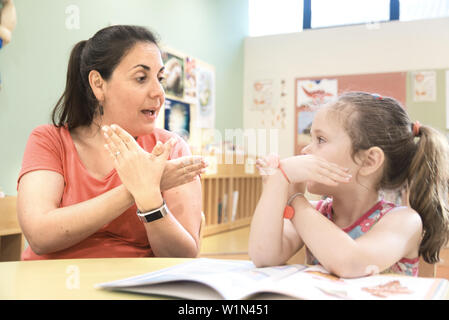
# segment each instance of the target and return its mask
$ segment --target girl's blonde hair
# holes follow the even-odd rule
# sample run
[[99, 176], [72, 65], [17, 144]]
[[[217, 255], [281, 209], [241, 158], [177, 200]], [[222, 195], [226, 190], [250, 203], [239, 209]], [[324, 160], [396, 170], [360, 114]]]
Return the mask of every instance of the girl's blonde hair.
[[449, 158], [448, 141], [440, 132], [428, 126], [421, 126], [416, 136], [413, 132], [413, 124], [405, 110], [395, 99], [362, 92], [349, 92], [340, 96], [337, 102], [330, 108], [343, 111], [343, 124], [352, 142], [352, 156], [354, 160], [358, 152], [376, 146], [382, 149], [385, 155], [385, 160], [382, 177], [378, 184], [377, 189], [393, 190], [406, 185], [409, 189], [409, 202], [411, 207], [420, 214], [423, 224], [423, 238], [420, 246], [419, 253], [427, 263], [438, 263], [440, 249], [448, 242], [449, 232], [448, 184], [449, 172]]

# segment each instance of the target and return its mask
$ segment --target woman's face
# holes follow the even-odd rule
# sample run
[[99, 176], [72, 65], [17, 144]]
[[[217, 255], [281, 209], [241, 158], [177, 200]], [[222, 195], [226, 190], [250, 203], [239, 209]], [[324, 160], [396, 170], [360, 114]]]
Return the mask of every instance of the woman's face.
[[105, 83], [103, 108], [104, 112], [102, 119], [102, 124], [117, 124], [134, 136], [144, 135], [152, 132], [155, 126], [155, 122], [160, 110], [164, 105], [165, 99], [165, 94], [161, 82], [164, 76], [164, 68], [159, 48], [155, 44], [148, 42], [139, 42], [131, 48], [118, 65], [113, 72], [110, 79]]

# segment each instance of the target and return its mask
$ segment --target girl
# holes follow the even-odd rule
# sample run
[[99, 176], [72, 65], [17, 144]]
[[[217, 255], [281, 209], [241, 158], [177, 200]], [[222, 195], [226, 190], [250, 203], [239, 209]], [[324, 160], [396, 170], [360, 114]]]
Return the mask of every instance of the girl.
[[[255, 211], [251, 227], [249, 245], [249, 255], [257, 266], [279, 265], [284, 263], [306, 244], [307, 264], [320, 264], [330, 272], [345, 278], [370, 275], [374, 272], [392, 272], [417, 276], [419, 256], [429, 263], [438, 263], [440, 248], [447, 243], [449, 227], [448, 202], [448, 156], [447, 141], [443, 135], [430, 127], [411, 122], [403, 107], [396, 100], [361, 92], [351, 92], [343, 95], [334, 103], [317, 111], [311, 130], [312, 142], [304, 148], [302, 155], [284, 159], [279, 162], [263, 159], [258, 162], [261, 169], [271, 169], [272, 173], [265, 178], [264, 189]], [[395, 189], [406, 186], [406, 206], [397, 207], [379, 198], [380, 189]], [[305, 188], [311, 193], [329, 196], [326, 200], [308, 202], [303, 195]], [[292, 219], [283, 219], [283, 211]]]

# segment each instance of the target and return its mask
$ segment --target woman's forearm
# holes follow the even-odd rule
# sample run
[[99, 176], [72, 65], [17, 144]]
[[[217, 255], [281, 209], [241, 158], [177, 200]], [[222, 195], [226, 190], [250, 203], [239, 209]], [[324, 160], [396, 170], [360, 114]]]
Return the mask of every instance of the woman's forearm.
[[82, 241], [119, 216], [127, 209], [134, 204], [134, 199], [124, 186], [121, 185], [101, 195], [83, 202], [69, 206], [55, 209], [46, 213], [39, 215], [39, 219], [34, 224], [34, 230], [31, 230], [30, 235], [28, 240], [33, 251], [37, 254], [46, 254], [62, 250], [70, 247]]
[[198, 250], [197, 242], [194, 238], [171, 213], [170, 213], [163, 218], [144, 225], [145, 226], [150, 244], [154, 254], [158, 257], [188, 257], [192, 258], [197, 256]]
[[[162, 218], [148, 223], [144, 223], [148, 239], [154, 254], [159, 257], [196, 257], [198, 252], [197, 242], [194, 238], [175, 217], [171, 212]], [[159, 189], [155, 187], [155, 189], [145, 194], [136, 198], [136, 204], [141, 212], [149, 211], [161, 206], [163, 199]]]

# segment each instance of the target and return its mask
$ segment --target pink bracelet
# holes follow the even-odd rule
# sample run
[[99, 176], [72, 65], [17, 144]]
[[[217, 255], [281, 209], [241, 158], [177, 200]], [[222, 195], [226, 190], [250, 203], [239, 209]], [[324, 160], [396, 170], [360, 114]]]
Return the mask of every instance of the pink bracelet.
[[282, 169], [281, 165], [280, 161], [278, 167], [286, 179], [289, 184], [291, 183], [288, 177], [283, 169]]

